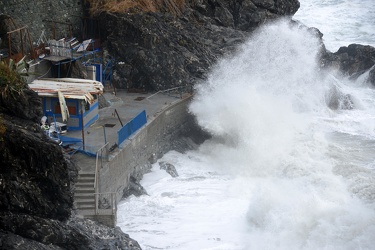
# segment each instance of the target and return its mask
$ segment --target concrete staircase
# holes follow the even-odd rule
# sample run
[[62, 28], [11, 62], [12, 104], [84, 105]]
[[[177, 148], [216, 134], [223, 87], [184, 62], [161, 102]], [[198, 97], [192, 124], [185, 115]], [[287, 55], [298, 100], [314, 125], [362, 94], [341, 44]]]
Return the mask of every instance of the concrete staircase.
[[74, 197], [74, 201], [77, 209], [78, 214], [85, 216], [91, 216], [95, 214], [95, 194], [94, 196], [95, 191], [94, 187], [95, 177], [95, 173], [93, 172], [79, 172], [79, 174], [77, 182], [75, 186], [76, 188]]

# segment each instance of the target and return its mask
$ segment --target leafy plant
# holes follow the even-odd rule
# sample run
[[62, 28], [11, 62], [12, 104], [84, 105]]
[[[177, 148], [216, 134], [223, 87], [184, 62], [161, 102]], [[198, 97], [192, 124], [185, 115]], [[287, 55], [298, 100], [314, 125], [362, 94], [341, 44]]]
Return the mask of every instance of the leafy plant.
[[14, 70], [12, 69], [7, 65], [3, 62], [1, 62], [0, 65], [0, 96], [2, 99], [6, 99], [10, 97], [14, 98], [16, 101], [18, 96], [22, 94], [26, 86], [24, 79]]

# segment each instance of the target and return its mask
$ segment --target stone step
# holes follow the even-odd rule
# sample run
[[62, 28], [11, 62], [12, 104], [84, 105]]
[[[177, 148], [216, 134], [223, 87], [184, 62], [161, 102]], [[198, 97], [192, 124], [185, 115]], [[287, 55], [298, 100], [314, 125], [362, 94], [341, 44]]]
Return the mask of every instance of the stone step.
[[78, 210], [95, 210], [95, 204], [77, 204], [76, 206]]
[[76, 200], [75, 202], [77, 206], [95, 206], [95, 201], [93, 200]]
[[91, 216], [95, 214], [95, 194], [94, 196], [95, 191], [94, 187], [95, 179], [95, 173], [93, 172], [79, 172], [78, 178], [76, 183], [75, 186], [75, 192], [74, 197], [75, 205], [77, 209], [77, 213], [86, 217], [87, 216]]
[[94, 200], [94, 192], [92, 193], [79, 193], [75, 192], [74, 197], [76, 199], [86, 199], [93, 198]]
[[93, 194], [95, 193], [95, 191], [94, 187], [76, 187], [75, 193], [78, 194], [86, 193]]
[[95, 182], [95, 178], [89, 177], [79, 177], [77, 181], [77, 183], [85, 183], [90, 182], [88, 183], [93, 183]]
[[85, 218], [91, 218], [89, 217], [95, 215], [95, 209], [78, 209], [77, 212], [79, 214], [85, 216]]
[[95, 201], [94, 197], [87, 197], [89, 196], [82, 198], [75, 198], [75, 202], [81, 204], [94, 204], [95, 202]]
[[75, 186], [76, 188], [80, 187], [78, 188], [94, 188], [94, 183], [84, 182], [82, 183], [76, 183]]
[[93, 172], [79, 172], [78, 178], [83, 177], [91, 177], [95, 178], [95, 173]]

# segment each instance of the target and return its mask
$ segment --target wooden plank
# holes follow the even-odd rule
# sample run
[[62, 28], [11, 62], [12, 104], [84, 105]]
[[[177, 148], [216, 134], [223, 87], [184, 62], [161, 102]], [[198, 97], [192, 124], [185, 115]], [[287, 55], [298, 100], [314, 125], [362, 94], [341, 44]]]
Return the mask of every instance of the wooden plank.
[[65, 98], [62, 92], [58, 91], [58, 95], [60, 106], [62, 117], [63, 122], [66, 122], [69, 117], [69, 112], [68, 108], [66, 104]]

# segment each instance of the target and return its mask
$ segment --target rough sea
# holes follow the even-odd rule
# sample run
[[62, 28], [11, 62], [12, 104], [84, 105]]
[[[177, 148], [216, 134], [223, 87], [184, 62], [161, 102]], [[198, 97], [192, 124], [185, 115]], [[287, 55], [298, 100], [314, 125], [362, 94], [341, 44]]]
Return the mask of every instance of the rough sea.
[[[190, 110], [197, 118], [200, 125], [212, 134], [213, 138], [207, 141], [197, 149], [183, 154], [172, 151], [159, 160], [169, 162], [176, 167], [179, 177], [173, 178], [154, 164], [151, 173], [145, 175], [141, 183], [149, 195], [138, 197], [133, 196], [121, 202], [118, 207], [118, 226], [139, 242], [143, 249], [166, 249], [179, 250], [204, 249], [208, 250], [309, 249], [375, 249], [375, 88], [366, 83], [366, 73], [353, 82], [339, 77], [333, 72], [326, 75], [319, 71], [316, 61], [319, 42], [304, 29], [291, 28], [284, 20], [259, 30], [242, 46], [237, 54], [229, 58], [223, 58], [211, 72], [208, 81], [198, 86]], [[317, 27], [324, 35], [324, 43], [330, 51], [335, 52], [339, 47], [355, 43], [375, 46], [375, 5], [373, 0], [300, 0], [301, 8], [293, 18], [309, 26]], [[348, 110], [339, 104], [339, 109], [331, 110], [327, 104], [335, 97], [339, 103], [345, 95], [350, 95], [355, 108]]]

